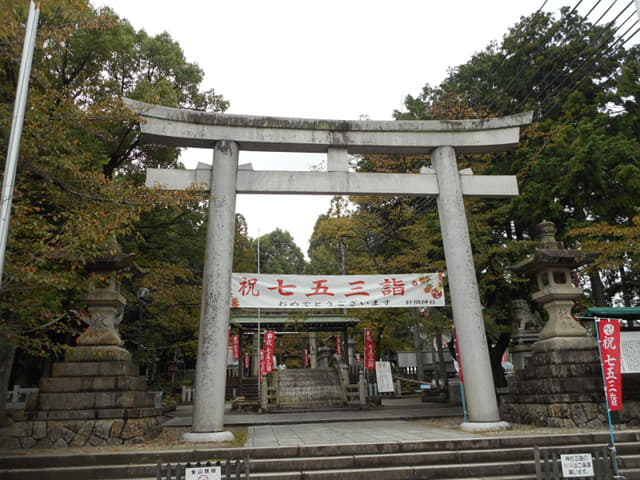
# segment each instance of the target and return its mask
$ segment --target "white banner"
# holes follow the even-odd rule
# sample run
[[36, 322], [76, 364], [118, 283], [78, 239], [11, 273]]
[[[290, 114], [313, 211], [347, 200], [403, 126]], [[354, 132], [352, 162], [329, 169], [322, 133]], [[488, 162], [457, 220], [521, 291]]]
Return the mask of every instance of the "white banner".
[[232, 273], [231, 306], [241, 308], [321, 309], [332, 308], [440, 307], [445, 305], [443, 286], [444, 275], [440, 273], [422, 274], [408, 274], [325, 276]]
[[640, 373], [640, 332], [623, 331], [621, 334], [622, 374], [631, 373]]
[[376, 374], [377, 388], [378, 392], [383, 393], [390, 392], [394, 392], [394, 387], [391, 369], [389, 361], [380, 361], [376, 363]]

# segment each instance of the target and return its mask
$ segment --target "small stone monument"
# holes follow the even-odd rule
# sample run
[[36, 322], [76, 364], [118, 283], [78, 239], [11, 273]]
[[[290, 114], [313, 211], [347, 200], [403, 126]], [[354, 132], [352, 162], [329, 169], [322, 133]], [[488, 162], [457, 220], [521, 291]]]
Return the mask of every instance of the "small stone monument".
[[523, 370], [532, 355], [531, 345], [539, 340], [539, 336], [542, 325], [542, 320], [538, 312], [533, 313], [527, 301], [523, 299], [514, 299], [511, 303], [511, 310], [515, 323], [518, 327], [516, 332], [512, 335], [511, 340], [512, 344], [510, 349], [513, 363], [515, 370]]
[[126, 299], [121, 295], [117, 272], [129, 267], [135, 255], [123, 253], [121, 247], [114, 239], [105, 244], [102, 255], [86, 268], [95, 275], [86, 298], [87, 312], [82, 318], [89, 326], [77, 339], [77, 345], [66, 350], [65, 361], [53, 364], [52, 377], [42, 378], [36, 407], [28, 412], [21, 432], [27, 433], [19, 438], [5, 439], [4, 444], [28, 448], [35, 446], [50, 447], [114, 445], [141, 442], [154, 437], [160, 432], [159, 417], [162, 413], [162, 408], [154, 408], [154, 394], [146, 391], [146, 381], [139, 373], [130, 353], [122, 347], [123, 343], [116, 328], [122, 320]]
[[572, 317], [571, 312], [575, 300], [582, 296], [583, 290], [572, 285], [572, 270], [593, 260], [598, 255], [565, 248], [561, 242], [555, 241], [556, 226], [551, 222], [544, 221], [537, 226], [538, 244], [533, 255], [512, 267], [515, 272], [535, 276], [537, 289], [531, 298], [542, 305], [549, 317], [539, 335], [539, 340], [531, 345], [532, 355], [527, 364], [509, 383], [509, 393], [501, 397], [501, 414], [506, 420], [517, 423], [531, 423], [544, 426], [561, 427], [598, 427], [606, 424], [606, 412], [596, 340]]

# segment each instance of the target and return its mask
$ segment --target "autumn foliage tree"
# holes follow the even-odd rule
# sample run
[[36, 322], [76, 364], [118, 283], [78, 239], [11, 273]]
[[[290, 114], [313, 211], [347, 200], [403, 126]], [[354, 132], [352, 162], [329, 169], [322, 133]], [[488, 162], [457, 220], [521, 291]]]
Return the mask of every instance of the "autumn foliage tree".
[[[157, 222], [196, 231], [202, 222], [202, 195], [196, 191], [165, 193], [144, 188], [142, 170], [148, 166], [178, 167], [179, 152], [176, 148], [141, 145], [135, 116], [122, 105], [121, 96], [162, 104], [223, 112], [229, 104], [212, 90], [201, 92], [202, 69], [186, 60], [178, 44], [165, 33], [153, 37], [135, 29], [108, 9], [94, 9], [87, 0], [47, 0], [40, 2], [41, 12], [23, 133], [4, 276], [0, 290], [0, 336], [3, 347], [3, 385], [5, 389], [14, 347], [33, 355], [47, 356], [58, 351], [72, 339], [79, 325], [73, 311], [80, 311], [89, 276], [85, 266], [96, 258], [107, 239], [116, 237], [138, 256], [139, 267], [155, 272], [155, 289], [180, 297], [182, 290], [169, 288], [176, 279], [187, 279], [186, 267], [174, 259], [153, 260], [149, 238], [138, 234]], [[0, 121], [0, 159], [4, 162], [29, 2], [25, 0], [7, 0], [0, 3]], [[179, 258], [191, 255], [182, 251], [176, 252]]]

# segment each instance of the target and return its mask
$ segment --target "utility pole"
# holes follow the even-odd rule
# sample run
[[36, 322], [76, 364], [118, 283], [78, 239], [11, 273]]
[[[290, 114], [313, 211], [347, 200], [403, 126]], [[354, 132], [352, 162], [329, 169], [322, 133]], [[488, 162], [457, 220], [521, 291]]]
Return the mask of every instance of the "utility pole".
[[7, 242], [16, 172], [27, 98], [29, 81], [35, 44], [39, 14], [39, 2], [36, 4], [31, 0], [25, 32], [25, 36], [15, 100], [5, 168], [0, 204], [0, 286], [2, 280]]

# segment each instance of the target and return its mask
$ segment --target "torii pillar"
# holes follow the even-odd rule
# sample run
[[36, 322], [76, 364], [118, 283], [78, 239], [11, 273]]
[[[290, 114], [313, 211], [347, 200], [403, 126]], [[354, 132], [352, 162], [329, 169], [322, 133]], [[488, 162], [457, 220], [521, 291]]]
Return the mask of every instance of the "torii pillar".
[[[500, 421], [464, 205], [464, 196], [509, 197], [519, 194], [515, 176], [478, 176], [457, 170], [456, 153], [487, 153], [507, 150], [519, 142], [520, 128], [531, 122], [532, 112], [494, 119], [441, 121], [344, 121], [243, 116], [181, 110], [126, 100], [127, 105], [143, 117], [142, 132], [148, 142], [185, 147], [214, 148], [212, 169], [180, 170], [148, 169], [146, 185], [183, 190], [194, 184], [209, 184], [211, 200], [207, 238], [192, 432], [185, 434], [184, 441], [221, 441], [233, 438], [232, 433], [224, 431], [224, 403], [226, 376], [227, 333], [230, 316], [230, 283], [232, 268], [235, 203], [236, 193], [351, 195], [394, 195], [437, 196], [453, 313], [465, 375], [465, 395], [470, 419], [460, 427], [469, 431], [507, 428], [508, 423]], [[258, 151], [324, 152], [328, 154], [328, 172], [297, 172], [237, 170], [239, 149]], [[348, 167], [348, 154], [364, 154], [368, 153], [409, 154], [430, 154], [435, 171], [426, 168], [421, 174], [350, 173]]]

